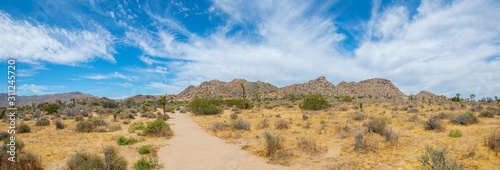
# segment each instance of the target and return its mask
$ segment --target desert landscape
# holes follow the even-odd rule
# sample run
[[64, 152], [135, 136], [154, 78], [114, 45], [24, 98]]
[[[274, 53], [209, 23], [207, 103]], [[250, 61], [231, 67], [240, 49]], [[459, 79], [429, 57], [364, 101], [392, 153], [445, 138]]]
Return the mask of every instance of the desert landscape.
[[[449, 169], [497, 169], [500, 165], [498, 153], [500, 149], [500, 99], [486, 98], [477, 100], [457, 96], [451, 99], [425, 91], [409, 96], [404, 95], [387, 79], [371, 79], [359, 82], [341, 83], [335, 86], [323, 77], [302, 84], [296, 84], [279, 88], [265, 82], [249, 82], [239, 78], [227, 83], [215, 80], [205, 82], [196, 87], [192, 85], [177, 95], [156, 96], [139, 95], [117, 101], [106, 98], [89, 97], [83, 93], [58, 94], [60, 99], [53, 100], [54, 95], [37, 97], [39, 103], [29, 102], [33, 97], [18, 97], [28, 105], [18, 108], [16, 140], [23, 145], [19, 153], [18, 163], [13, 164], [6, 160], [8, 155], [3, 155], [1, 168], [22, 169], [98, 169], [111, 166], [115, 169], [306, 169], [424, 169], [428, 168]], [[0, 128], [9, 129], [9, 119], [4, 108]], [[115, 156], [109, 156], [110, 147]], [[8, 132], [2, 132], [4, 139]]]

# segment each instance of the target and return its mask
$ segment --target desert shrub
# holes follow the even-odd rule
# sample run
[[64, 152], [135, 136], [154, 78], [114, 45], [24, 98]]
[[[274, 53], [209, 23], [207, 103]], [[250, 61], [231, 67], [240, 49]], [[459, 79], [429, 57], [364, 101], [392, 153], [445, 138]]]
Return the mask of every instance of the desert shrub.
[[29, 133], [31, 129], [30, 128], [27, 124], [23, 123], [21, 123], [17, 128], [17, 132], [20, 133]]
[[311, 95], [305, 98], [301, 104], [298, 107], [304, 110], [321, 110], [326, 109], [331, 107], [331, 106], [328, 102], [325, 97], [324, 97], [319, 94], [315, 94], [317, 95]]
[[54, 123], [56, 127], [56, 129], [64, 129], [65, 127], [65, 126], [62, 120], [58, 119], [54, 121]]
[[103, 108], [117, 108], [118, 105], [117, 102], [110, 100], [106, 101], [102, 103]]
[[450, 118], [450, 115], [443, 112], [440, 113], [436, 115], [432, 116], [432, 118], [439, 119], [445, 119]]
[[308, 119], [309, 117], [308, 118], [307, 114], [303, 114], [302, 117], [304, 121]]
[[378, 133], [382, 135], [384, 134], [386, 126], [387, 126], [387, 120], [384, 118], [382, 118], [378, 117], [380, 118], [375, 118], [367, 122], [369, 123], [366, 124], [369, 133]]
[[264, 133], [264, 137], [266, 140], [266, 156], [270, 156], [274, 155], [277, 151], [283, 149], [282, 143], [282, 139], [280, 139], [273, 134], [273, 133], [266, 131]]
[[147, 158], [143, 157], [137, 161], [134, 165], [134, 168], [137, 170], [144, 170], [159, 169], [163, 167], [161, 164], [160, 165], [157, 158]]
[[45, 112], [46, 110], [48, 114], [58, 113], [58, 111], [59, 107], [55, 104], [51, 104], [47, 105], [44, 109]]
[[64, 112], [64, 115], [72, 117], [72, 116], [76, 116], [78, 112], [77, 111], [75, 108], [65, 108], [63, 114]]
[[450, 170], [463, 169], [463, 164], [462, 164], [456, 160], [447, 160], [446, 154], [448, 153], [447, 148], [438, 148], [436, 149], [432, 147], [428, 146], [426, 146], [426, 153], [423, 155], [418, 159], [423, 165], [425, 168], [430, 169], [436, 170], [434, 169]]
[[114, 123], [110, 125], [109, 128], [109, 132], [112, 132], [117, 131], [122, 129], [120, 124], [118, 123]]
[[74, 156], [67, 161], [67, 165], [69, 169], [74, 170], [94, 170], [103, 169], [104, 167], [104, 161], [99, 156], [95, 154], [85, 153], [76, 153]]
[[274, 125], [275, 127], [275, 129], [279, 129], [280, 130], [284, 129], [288, 129], [288, 122], [284, 120], [279, 120], [277, 121], [276, 121]]
[[259, 124], [258, 128], [259, 127], [261, 129], [263, 129], [269, 127], [269, 124], [267, 119], [263, 119]]
[[104, 127], [96, 127], [98, 128], [94, 131], [103, 133], [105, 132], [108, 132], [106, 128]]
[[408, 120], [408, 121], [412, 122], [416, 122], [420, 119], [418, 119], [418, 115], [416, 114], [412, 115]]
[[80, 121], [82, 122], [78, 122], [76, 126], [76, 131], [79, 132], [92, 132], [93, 130], [92, 123], [89, 121]]
[[462, 136], [462, 132], [459, 130], [452, 130], [449, 132], [449, 136], [454, 138], [461, 137]]
[[[243, 109], [243, 100], [241, 99], [228, 99], [224, 101], [224, 103], [225, 105], [230, 107], [235, 106], [240, 109]], [[255, 106], [247, 100], [245, 102], [245, 108], [248, 109], [252, 108]]]
[[131, 137], [127, 139], [126, 137], [122, 136], [120, 136], [117, 140], [118, 145], [128, 145], [133, 144], [138, 142], [138, 140], [132, 137]]
[[384, 132], [385, 139], [386, 141], [391, 143], [392, 144], [396, 143], [398, 140], [400, 136], [398, 132], [396, 132], [391, 128], [393, 127], [385, 129], [385, 134]]
[[348, 107], [343, 106], [339, 108], [339, 111], [347, 111], [348, 109]]
[[135, 119], [135, 114], [131, 113], [127, 110], [123, 111], [120, 113], [120, 119]]
[[370, 138], [366, 138], [363, 132], [361, 131], [359, 131], [355, 136], [355, 150], [358, 151], [365, 151], [372, 150], [372, 151], [376, 149], [376, 145], [374, 141], [373, 142]]
[[83, 121], [84, 119], [85, 118], [81, 115], [78, 116], [74, 118], [76, 119], [74, 120], [79, 121]]
[[233, 122], [232, 127], [233, 129], [242, 130], [250, 130], [251, 126], [249, 122], [241, 119], [236, 120], [238, 121]]
[[102, 169], [109, 170], [126, 170], [127, 168], [127, 163], [124, 157], [117, 154], [120, 152], [114, 147], [108, 146], [103, 150], [104, 158], [104, 168]]
[[92, 126], [96, 127], [99, 126], [107, 126], [107, 122], [101, 118], [93, 118], [89, 121], [91, 121]]
[[434, 118], [429, 118], [424, 124], [424, 129], [427, 130], [431, 130], [444, 131], [445, 129], [445, 125], [441, 120]]
[[[31, 170], [43, 170], [41, 159], [40, 157], [34, 154], [33, 154], [25, 152], [19, 154], [18, 163], [19, 167], [22, 167], [22, 169]], [[8, 169], [3, 167], [0, 169]]]
[[485, 108], [483, 106], [479, 105], [475, 106], [472, 106], [469, 110], [473, 112], [479, 112], [483, 110]]
[[151, 122], [148, 123], [147, 128], [145, 131], [146, 136], [147, 135], [161, 137], [173, 136], [173, 132], [170, 128], [169, 124], [162, 119], [156, 119], [155, 121]]
[[220, 101], [218, 100], [206, 98], [201, 98], [195, 97], [197, 98], [193, 99], [190, 105], [191, 109], [191, 112], [195, 114], [196, 115], [213, 115], [218, 114], [222, 112], [222, 109], [220, 105]]
[[165, 120], [165, 121], [169, 119], [169, 115], [167, 114], [160, 114], [159, 116], [158, 114], [158, 119], [160, 119]]
[[493, 118], [494, 116], [493, 112], [492, 112], [488, 110], [484, 110], [486, 111], [482, 111], [479, 115], [479, 117], [482, 117]]
[[473, 124], [478, 123], [478, 118], [473, 114], [475, 113], [469, 112], [465, 112], [458, 116], [453, 119], [453, 121], [457, 124], [465, 125], [469, 125]]
[[342, 101], [347, 102], [352, 102], [352, 98], [349, 96], [344, 96], [342, 99]]
[[146, 154], [151, 153], [152, 149], [153, 149], [153, 145], [145, 145], [141, 147], [138, 152], [141, 154]]
[[50, 125], [50, 121], [47, 117], [43, 117], [39, 119], [35, 124], [35, 126], [48, 126]]
[[486, 141], [485, 143], [487, 147], [494, 151], [497, 156], [500, 151], [500, 131], [497, 130], [493, 132], [486, 137]]
[[235, 113], [231, 113], [230, 116], [231, 119], [236, 120], [238, 117], [239, 116]]
[[418, 109], [415, 108], [411, 108], [407, 110], [407, 113], [418, 113]]
[[297, 143], [298, 147], [302, 149], [304, 151], [311, 153], [316, 153], [321, 151], [320, 146], [317, 145], [316, 141], [309, 139], [305, 138], [301, 138], [301, 139], [297, 141]]
[[358, 112], [356, 111], [352, 116], [353, 119], [356, 120], [364, 120], [365, 117], [363, 113], [362, 112]]
[[10, 137], [10, 134], [9, 133], [5, 131], [1, 131], [0, 134], [0, 141], [4, 141], [3, 140]]
[[230, 125], [225, 122], [223, 122], [217, 121], [213, 123], [211, 129], [214, 132], [221, 131], [229, 129]]

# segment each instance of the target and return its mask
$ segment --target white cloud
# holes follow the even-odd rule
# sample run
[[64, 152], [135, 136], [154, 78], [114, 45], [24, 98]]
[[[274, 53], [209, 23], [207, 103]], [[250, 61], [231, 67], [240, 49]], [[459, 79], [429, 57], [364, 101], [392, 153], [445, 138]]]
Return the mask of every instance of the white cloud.
[[88, 62], [97, 58], [101, 58], [112, 62], [116, 62], [112, 54], [114, 53], [113, 43], [113, 39], [110, 33], [99, 26], [95, 26], [95, 31], [81, 30], [70, 30], [54, 27], [50, 27], [42, 25], [33, 24], [27, 21], [16, 20], [4, 12], [0, 10], [0, 39], [5, 41], [0, 42], [0, 59], [4, 60], [12, 57], [22, 62], [35, 63], [44, 62], [48, 62], [56, 64], [69, 65], [77, 65], [80, 63]]
[[132, 87], [133, 85], [133, 84], [126, 82], [124, 83], [117, 83], [117, 85], [124, 87]]
[[[176, 91], [182, 90], [177, 86], [173, 85], [169, 85], [161, 82], [150, 82], [145, 86], [146, 90], [154, 91], [155, 92], [160, 92], [157, 94], [164, 94], [168, 93], [171, 94]], [[177, 93], [179, 92], [175, 92]]]
[[107, 79], [119, 78], [131, 81], [134, 81], [138, 78], [134, 76], [126, 76], [117, 72], [115, 72], [110, 74], [105, 75], [99, 74], [101, 73], [91, 75], [83, 76], [83, 78], [90, 79], [98, 80]]
[[[24, 84], [20, 86], [16, 89], [18, 90], [20, 95], [30, 94], [39, 95], [50, 94], [57, 93], [59, 92], [55, 92], [52, 90], [64, 88], [64, 86], [49, 86], [30, 84]], [[52, 92], [47, 92], [50, 91]]]

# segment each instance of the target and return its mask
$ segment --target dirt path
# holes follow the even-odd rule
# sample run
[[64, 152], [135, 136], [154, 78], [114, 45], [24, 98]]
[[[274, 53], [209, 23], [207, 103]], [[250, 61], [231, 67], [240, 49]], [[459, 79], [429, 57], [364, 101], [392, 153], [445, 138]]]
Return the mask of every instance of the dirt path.
[[265, 159], [254, 155], [243, 150], [239, 146], [225, 143], [223, 140], [211, 135], [207, 133], [190, 118], [185, 114], [176, 113], [171, 115], [171, 119], [169, 121], [174, 132], [174, 137], [168, 140], [168, 146], [160, 148], [158, 154], [160, 163], [163, 163], [165, 169], [185, 170], [186, 169], [260, 169], [258, 170], [265, 169], [287, 169], [287, 167], [276, 165], [268, 164]]

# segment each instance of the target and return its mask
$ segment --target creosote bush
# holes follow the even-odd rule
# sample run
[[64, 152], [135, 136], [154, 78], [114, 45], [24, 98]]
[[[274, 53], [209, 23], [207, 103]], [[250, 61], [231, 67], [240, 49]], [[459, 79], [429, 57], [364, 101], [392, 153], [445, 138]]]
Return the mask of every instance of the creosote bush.
[[311, 95], [305, 98], [301, 104], [298, 107], [304, 110], [321, 110], [326, 109], [331, 107], [331, 106], [324, 96], [319, 95], [321, 94], [317, 94], [315, 95]]
[[54, 121], [54, 123], [56, 127], [56, 129], [64, 129], [65, 127], [65, 126], [62, 120], [58, 119]]
[[76, 127], [76, 131], [79, 132], [92, 132], [93, 130], [92, 123], [89, 121], [81, 121], [77, 123]]
[[124, 157], [119, 155], [119, 151], [114, 147], [108, 146], [103, 150], [104, 158], [104, 169], [109, 170], [126, 170], [127, 168], [127, 162]]
[[160, 137], [166, 137], [171, 136], [173, 135], [173, 131], [170, 128], [169, 124], [162, 119], [156, 119], [156, 120], [152, 122], [148, 122], [147, 129], [144, 131], [146, 135]]
[[146, 170], [159, 169], [163, 167], [161, 164], [160, 165], [157, 158], [147, 158], [143, 157], [137, 161], [134, 165], [134, 168], [137, 170]]
[[430, 146], [426, 146], [426, 151], [425, 155], [423, 155], [418, 159], [423, 165], [425, 167], [428, 169], [438, 170], [453, 170], [464, 169], [463, 164], [462, 164], [456, 160], [448, 160], [446, 156], [447, 152], [448, 154], [447, 148], [435, 148]]
[[213, 123], [212, 124], [211, 130], [215, 133], [218, 131], [221, 131], [229, 129], [230, 125], [228, 123], [224, 122], [217, 121]]
[[122, 129], [120, 124], [118, 123], [114, 123], [110, 125], [109, 128], [109, 132], [112, 132], [117, 131]]
[[96, 154], [84, 153], [77, 153], [71, 158], [67, 162], [68, 169], [75, 170], [123, 170], [127, 169], [127, 163], [123, 156], [118, 155], [118, 150], [113, 147], [109, 146], [104, 148], [103, 152], [104, 156], [104, 161], [100, 156]]
[[32, 128], [28, 127], [30, 126], [24, 123], [21, 123], [17, 128], [17, 132], [20, 133], [29, 133], [31, 129]]
[[232, 129], [243, 130], [250, 130], [251, 126], [249, 122], [241, 119], [236, 120], [238, 121], [233, 122], [232, 127], [234, 128]]
[[383, 135], [385, 131], [385, 127], [387, 126], [387, 120], [385, 118], [377, 117], [379, 118], [375, 118], [367, 122], [369, 123], [366, 124], [369, 133], [377, 133]]
[[153, 149], [153, 145], [145, 145], [141, 147], [138, 152], [141, 154], [147, 154], [151, 153], [151, 152]]
[[213, 115], [217, 114], [222, 113], [221, 102], [218, 100], [207, 98], [199, 98], [197, 97], [191, 101], [190, 108], [191, 112], [196, 115]]
[[266, 131], [264, 133], [264, 137], [266, 140], [266, 156], [272, 156], [279, 150], [283, 149], [282, 143], [282, 139], [280, 139], [273, 134], [273, 133]]
[[482, 111], [479, 115], [479, 117], [482, 117], [493, 118], [495, 114], [492, 112], [488, 110], [484, 110], [486, 111]]

